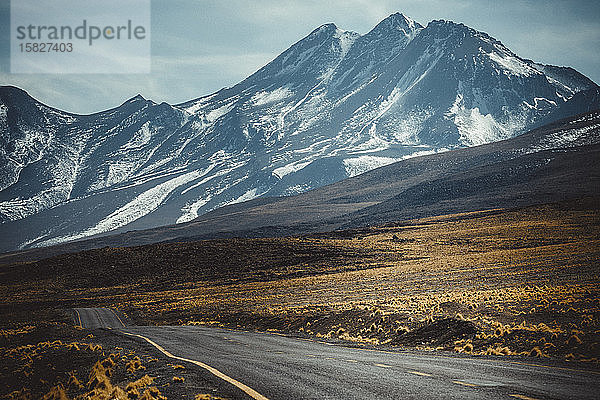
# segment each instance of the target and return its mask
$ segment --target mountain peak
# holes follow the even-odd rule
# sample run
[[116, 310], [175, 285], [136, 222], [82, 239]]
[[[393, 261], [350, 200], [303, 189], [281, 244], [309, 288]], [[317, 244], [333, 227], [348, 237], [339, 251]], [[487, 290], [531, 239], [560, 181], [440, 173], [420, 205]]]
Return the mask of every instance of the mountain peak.
[[389, 16], [376, 25], [373, 31], [377, 31], [393, 29], [399, 30], [410, 31], [414, 31], [423, 28], [423, 26], [417, 22], [401, 13], [394, 13]]
[[0, 101], [10, 99], [33, 99], [26, 91], [20, 88], [10, 85], [5, 86], [0, 86]]
[[147, 101], [142, 95], [138, 93], [138, 94], [131, 98], [124, 102], [128, 104], [140, 102], [145, 102]]
[[404, 25], [408, 27], [413, 28], [418, 24], [411, 18], [404, 15], [403, 13], [397, 12], [398, 13], [391, 14], [387, 19], [397, 23], [398, 24]]
[[3, 85], [1, 86], [0, 87], [0, 92], [13, 93], [27, 94], [28, 93], [24, 90], [18, 87], [11, 85]]
[[338, 29], [336, 25], [333, 23], [328, 23], [320, 26], [313, 31], [309, 36], [325, 34], [331, 34], [335, 33]]
[[488, 34], [481, 32], [462, 23], [458, 23], [450, 20], [445, 20], [441, 19], [431, 21], [426, 27], [435, 31], [439, 31], [451, 33], [460, 33], [471, 36], [480, 36], [490, 38]]

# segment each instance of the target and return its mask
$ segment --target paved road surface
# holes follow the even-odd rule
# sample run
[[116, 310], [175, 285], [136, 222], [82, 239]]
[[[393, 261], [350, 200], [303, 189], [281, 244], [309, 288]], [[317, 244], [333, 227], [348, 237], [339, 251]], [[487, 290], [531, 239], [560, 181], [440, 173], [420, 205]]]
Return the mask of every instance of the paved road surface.
[[[211, 367], [226, 376], [246, 385], [268, 399], [461, 399], [600, 399], [600, 372], [574, 370], [567, 364], [554, 364], [550, 361], [534, 359], [521, 362], [505, 358], [493, 359], [478, 357], [463, 357], [412, 351], [390, 352], [351, 348], [311, 340], [290, 338], [272, 334], [252, 333], [196, 326], [140, 327], [120, 328], [123, 333], [142, 335], [172, 355], [195, 361], [204, 368]], [[241, 390], [239, 398], [248, 398]], [[86, 313], [82, 321], [91, 313]]]
[[84, 328], [94, 329], [97, 328], [122, 328], [125, 326], [119, 317], [111, 310], [107, 308], [74, 308], [74, 316], [75, 324]]
[[364, 350], [267, 334], [239, 332], [203, 327], [182, 326], [178, 327], [128, 327], [124, 331], [145, 336], [175, 355], [203, 362], [240, 381], [270, 399], [430, 399], [434, 398], [455, 399], [598, 399], [600, 395], [600, 374], [579, 371], [516, 363], [505, 360], [497, 360], [429, 354], [421, 352], [389, 352]]

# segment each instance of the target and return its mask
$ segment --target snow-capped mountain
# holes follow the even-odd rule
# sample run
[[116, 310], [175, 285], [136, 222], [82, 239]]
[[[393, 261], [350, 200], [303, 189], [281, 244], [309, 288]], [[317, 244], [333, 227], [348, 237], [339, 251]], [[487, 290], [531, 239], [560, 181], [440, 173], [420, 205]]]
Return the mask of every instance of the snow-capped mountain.
[[217, 207], [262, 196], [290, 195], [316, 188], [405, 158], [500, 140], [523, 133], [555, 116], [570, 115], [600, 107], [597, 84], [570, 68], [542, 65], [518, 57], [494, 38], [465, 26], [445, 21], [434, 21], [424, 27], [401, 14], [393, 14], [365, 35], [343, 31], [331, 24], [321, 26], [239, 84], [179, 105], [157, 104], [138, 95], [115, 109], [89, 115], [73, 115], [41, 104], [16, 87], [0, 88], [0, 250], [47, 245], [91, 236], [189, 221]]

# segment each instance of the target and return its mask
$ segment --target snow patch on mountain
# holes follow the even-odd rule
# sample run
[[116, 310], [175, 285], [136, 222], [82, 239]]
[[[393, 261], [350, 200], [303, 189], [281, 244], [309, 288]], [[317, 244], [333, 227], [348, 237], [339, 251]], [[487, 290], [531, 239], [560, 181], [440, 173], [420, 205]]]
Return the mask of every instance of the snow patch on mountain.
[[195, 114], [206, 104], [212, 99], [218, 95], [218, 92], [207, 96], [203, 97], [199, 99], [184, 103], [177, 105], [178, 108], [183, 109], [186, 113], [191, 114]]
[[460, 135], [460, 141], [467, 146], [475, 146], [510, 137], [513, 131], [497, 122], [491, 114], [481, 114], [479, 107], [467, 108], [464, 103], [463, 95], [459, 93], [456, 98], [446, 117], [452, 119], [458, 130]]
[[[190, 186], [182, 191], [180, 195], [184, 195], [189, 192], [194, 191], [198, 191], [199, 188], [205, 187], [206, 189], [200, 197], [192, 201], [188, 201], [181, 209], [181, 215], [177, 218], [176, 223], [181, 223], [191, 221], [199, 216], [199, 210], [210, 202], [214, 197], [219, 195], [225, 191], [228, 187], [228, 185], [216, 184], [211, 187], [207, 187], [207, 183], [222, 177], [226, 176], [237, 169], [242, 167], [246, 164], [245, 160], [234, 164], [228, 167], [223, 168], [221, 163], [221, 169], [212, 174], [207, 175], [217, 167], [217, 163], [213, 164], [200, 174], [196, 179], [204, 178]], [[224, 157], [224, 154], [220, 154], [214, 158]]]
[[523, 153], [528, 154], [556, 148], [569, 148], [586, 145], [597, 144], [600, 140], [600, 123], [595, 123], [582, 128], [563, 130], [544, 137], [539, 144], [523, 150]]
[[396, 162], [400, 160], [400, 158], [381, 157], [375, 156], [365, 155], [360, 156], [352, 158], [348, 158], [343, 160], [344, 167], [349, 177], [352, 177], [363, 173], [370, 170]]
[[233, 103], [229, 103], [222, 106], [207, 113], [205, 117], [208, 122], [213, 122], [220, 118], [221, 117], [227, 114], [233, 109], [234, 105]]
[[301, 170], [311, 163], [313, 161], [300, 161], [292, 163], [274, 169], [272, 172], [272, 175], [280, 179], [287, 175]]
[[[28, 165], [40, 161], [46, 154], [46, 150], [54, 138], [54, 132], [50, 127], [43, 131], [28, 126], [23, 124], [19, 124], [21, 135], [12, 141], [10, 150], [3, 147], [0, 151], [0, 156], [13, 166], [12, 170], [6, 169], [6, 174], [0, 177], [0, 191], [10, 186], [18, 181], [21, 171]], [[5, 112], [2, 121], [2, 132], [8, 132], [7, 115]], [[0, 139], [3, 139], [1, 135]]]
[[258, 188], [252, 188], [246, 192], [242, 195], [227, 204], [235, 204], [251, 200], [260, 196], [261, 194], [258, 190]]
[[141, 149], [150, 142], [151, 136], [152, 138], [153, 133], [150, 127], [150, 122], [148, 121], [142, 125], [138, 131], [136, 131], [132, 138], [128, 142], [121, 146], [121, 150], [128, 150]]
[[534, 74], [539, 74], [538, 71], [516, 57], [510, 55], [504, 54], [503, 55], [493, 52], [488, 55], [491, 60], [498, 64], [502, 67], [502, 71], [508, 76], [512, 75], [517, 76], [530, 76]]
[[345, 31], [338, 28], [335, 32], [334, 37], [338, 40], [340, 48], [340, 59], [344, 58], [356, 40], [360, 35], [356, 34], [357, 33]]
[[208, 194], [206, 197], [202, 197], [191, 203], [186, 204], [181, 210], [182, 214], [176, 221], [176, 223], [183, 223], [191, 221], [198, 217], [198, 210], [207, 204], [212, 200], [213, 196]]
[[307, 184], [296, 184], [298, 185], [293, 185], [286, 188], [286, 190], [281, 194], [284, 196], [291, 196], [303, 193], [312, 189], [314, 188], [311, 185]]
[[39, 246], [46, 246], [66, 241], [75, 240], [113, 230], [126, 225], [144, 216], [158, 208], [173, 191], [179, 187], [199, 177], [200, 173], [197, 171], [192, 171], [183, 175], [175, 177], [144, 192], [100, 221], [98, 224], [73, 235], [57, 237], [36, 244]]
[[280, 87], [272, 91], [263, 91], [259, 92], [252, 96], [251, 103], [255, 106], [261, 106], [266, 104], [278, 102], [290, 97], [294, 95], [294, 92], [289, 89], [284, 87]]
[[9, 220], [16, 221], [37, 213], [43, 210], [50, 204], [57, 204], [66, 200], [70, 191], [70, 187], [67, 185], [63, 185], [40, 191], [40, 192], [31, 197], [23, 199], [20, 198], [12, 199], [8, 201], [0, 202], [0, 214]]
[[535, 97], [533, 100], [533, 105], [526, 101], [523, 101], [523, 104], [532, 109], [536, 109], [537, 110], [546, 108], [546, 110], [550, 106], [557, 106], [557, 104], [555, 101], [540, 97]]

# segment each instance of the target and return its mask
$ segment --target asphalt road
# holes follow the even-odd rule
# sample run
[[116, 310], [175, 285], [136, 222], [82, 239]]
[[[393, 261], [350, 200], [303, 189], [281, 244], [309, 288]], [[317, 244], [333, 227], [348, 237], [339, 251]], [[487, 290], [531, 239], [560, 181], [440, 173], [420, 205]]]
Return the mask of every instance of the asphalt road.
[[385, 351], [345, 347], [340, 345], [306, 339], [291, 338], [274, 334], [246, 332], [195, 326], [166, 326], [160, 327], [138, 326], [124, 328], [118, 317], [109, 309], [76, 309], [84, 327], [102, 326], [116, 328], [127, 335], [141, 335], [144, 339], [124, 335], [124, 340], [149, 340], [163, 352], [184, 362], [191, 362], [236, 385], [240, 385], [257, 394], [249, 396], [239, 389], [239, 398], [298, 399], [514, 399], [600, 399], [600, 372], [574, 369], [569, 364], [537, 359], [520, 361], [503, 358], [466, 357], [455, 355], [409, 351]]
[[74, 318], [75, 324], [84, 328], [94, 329], [97, 328], [122, 328], [125, 326], [119, 317], [111, 310], [107, 308], [74, 308]]
[[397, 352], [374, 351], [268, 334], [242, 332], [203, 327], [178, 326], [174, 327], [128, 327], [122, 331], [145, 336], [174, 355], [204, 363], [247, 385], [269, 399], [430, 399], [434, 398], [453, 399], [598, 399], [600, 395], [600, 374], [552, 366], [539, 360], [521, 363], [506, 360], [456, 356], [407, 351]]

